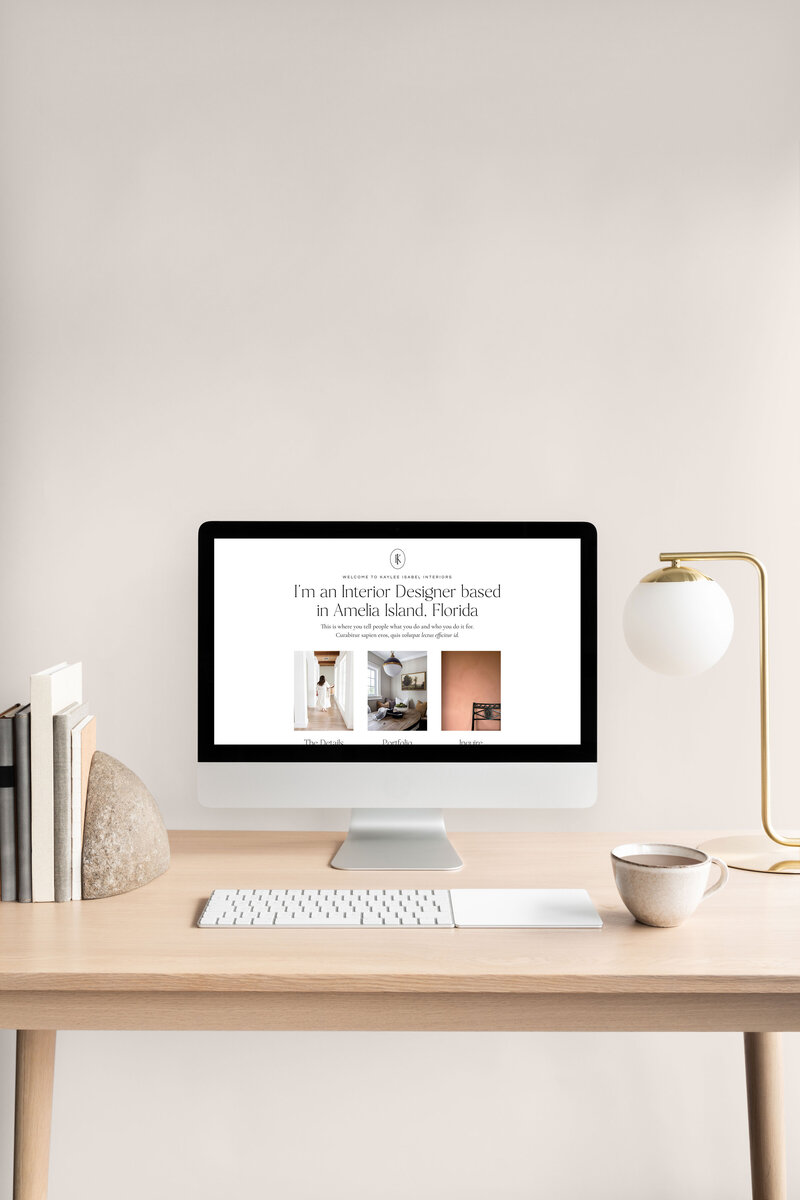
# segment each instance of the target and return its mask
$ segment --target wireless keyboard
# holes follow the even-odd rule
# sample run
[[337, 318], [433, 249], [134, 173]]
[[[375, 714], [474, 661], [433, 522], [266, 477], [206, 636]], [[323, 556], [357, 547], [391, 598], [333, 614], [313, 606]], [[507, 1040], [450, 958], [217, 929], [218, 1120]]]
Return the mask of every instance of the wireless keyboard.
[[218, 889], [212, 893], [198, 921], [198, 927], [314, 928], [379, 927], [450, 928], [458, 927], [601, 928], [602, 922], [588, 894], [580, 889], [294, 889]]

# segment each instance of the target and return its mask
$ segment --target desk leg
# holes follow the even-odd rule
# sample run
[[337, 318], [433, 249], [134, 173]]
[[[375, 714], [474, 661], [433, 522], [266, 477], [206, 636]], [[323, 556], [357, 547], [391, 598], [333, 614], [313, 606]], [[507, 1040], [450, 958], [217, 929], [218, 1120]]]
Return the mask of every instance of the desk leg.
[[744, 1040], [753, 1200], [786, 1200], [786, 1184], [781, 1034], [771, 1033], [744, 1033]]
[[47, 1200], [56, 1030], [17, 1030], [14, 1174], [13, 1200]]

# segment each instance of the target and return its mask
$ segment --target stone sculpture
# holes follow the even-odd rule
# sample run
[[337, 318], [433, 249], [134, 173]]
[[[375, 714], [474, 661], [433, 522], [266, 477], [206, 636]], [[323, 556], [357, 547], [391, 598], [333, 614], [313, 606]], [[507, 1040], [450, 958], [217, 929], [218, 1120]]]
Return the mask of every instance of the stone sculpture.
[[96, 750], [90, 766], [84, 826], [82, 868], [82, 890], [84, 899], [107, 897], [131, 891], [148, 883], [165, 872], [169, 868], [170, 854], [167, 833], [154, 798], [139, 778], [132, 771], [110, 755]]

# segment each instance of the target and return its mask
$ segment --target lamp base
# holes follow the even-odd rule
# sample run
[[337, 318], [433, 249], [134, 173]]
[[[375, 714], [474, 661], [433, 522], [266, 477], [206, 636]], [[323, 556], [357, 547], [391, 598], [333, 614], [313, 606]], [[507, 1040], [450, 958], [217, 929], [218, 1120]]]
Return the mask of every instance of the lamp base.
[[710, 855], [720, 858], [731, 868], [767, 873], [800, 874], [800, 847], [781, 846], [762, 833], [753, 835], [733, 836], [717, 838], [703, 844], [699, 848]]

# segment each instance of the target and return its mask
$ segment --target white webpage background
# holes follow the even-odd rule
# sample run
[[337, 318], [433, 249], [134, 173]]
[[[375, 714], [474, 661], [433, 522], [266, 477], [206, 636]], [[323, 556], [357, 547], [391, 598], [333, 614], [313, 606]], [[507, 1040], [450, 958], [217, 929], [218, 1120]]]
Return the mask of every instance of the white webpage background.
[[[406, 562], [402, 571], [391, 569], [390, 556], [398, 542], [368, 539], [239, 539], [215, 540], [215, 744], [302, 744], [318, 735], [293, 728], [294, 651], [352, 650], [355, 675], [354, 730], [334, 733], [346, 744], [380, 745], [384, 738], [429, 745], [481, 740], [488, 744], [579, 744], [580, 738], [580, 543], [578, 539], [402, 539]], [[367, 731], [367, 652], [400, 645], [406, 653], [427, 654], [428, 731], [392, 734]], [[441, 730], [441, 653], [444, 649], [501, 651], [502, 729], [477, 733]], [[368, 600], [341, 598], [342, 587], [390, 587], [388, 598], [368, 601], [383, 614], [385, 604], [419, 606], [419, 599], [394, 599], [396, 587], [456, 587], [456, 595], [444, 605], [473, 604], [477, 617], [333, 617], [335, 606], [362, 607]], [[460, 599], [460, 587], [501, 588], [501, 598]], [[295, 587], [315, 589], [316, 599], [295, 597]], [[336, 589], [337, 598], [321, 598], [322, 588]], [[329, 609], [329, 617], [317, 615], [317, 603]]]

